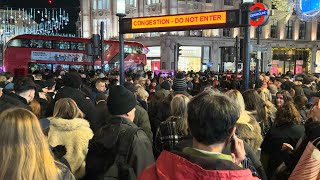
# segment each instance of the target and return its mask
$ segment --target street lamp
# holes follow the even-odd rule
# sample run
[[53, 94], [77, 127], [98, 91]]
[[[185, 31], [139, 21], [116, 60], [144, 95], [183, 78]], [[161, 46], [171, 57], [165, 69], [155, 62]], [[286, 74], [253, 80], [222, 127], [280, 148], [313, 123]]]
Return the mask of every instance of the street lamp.
[[117, 0], [117, 12], [116, 16], [120, 17], [119, 18], [119, 63], [120, 69], [119, 67], [120, 73], [120, 84], [123, 85], [125, 81], [124, 66], [124, 35], [122, 30], [123, 26], [123, 22], [122, 24], [123, 19], [126, 15], [125, 13], [125, 9], [126, 5], [125, 4], [125, 0]]

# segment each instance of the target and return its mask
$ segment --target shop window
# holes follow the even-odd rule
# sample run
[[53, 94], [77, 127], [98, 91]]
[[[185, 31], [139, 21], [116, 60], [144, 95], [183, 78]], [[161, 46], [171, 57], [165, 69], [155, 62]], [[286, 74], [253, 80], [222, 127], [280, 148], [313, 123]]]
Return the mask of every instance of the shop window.
[[304, 40], [305, 39], [306, 29], [306, 22], [301, 21], [300, 23], [299, 30], [299, 39]]
[[233, 4], [233, 0], [224, 0], [224, 5], [231, 6], [233, 6], [234, 2]]
[[271, 32], [270, 33], [270, 37], [273, 38], [277, 38], [278, 28], [278, 21], [274, 20], [273, 19], [270, 30]]
[[292, 31], [293, 21], [291, 20], [289, 20], [286, 25], [285, 27], [286, 33], [286, 39], [292, 39], [292, 33], [293, 35]]
[[231, 29], [230, 28], [227, 28], [223, 29], [223, 37], [231, 37]]

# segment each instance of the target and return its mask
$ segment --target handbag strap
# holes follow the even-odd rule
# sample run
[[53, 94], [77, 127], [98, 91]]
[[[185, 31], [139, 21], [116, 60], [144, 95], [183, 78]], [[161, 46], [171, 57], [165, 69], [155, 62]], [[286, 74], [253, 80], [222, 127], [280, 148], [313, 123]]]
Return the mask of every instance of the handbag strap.
[[[313, 145], [318, 148], [318, 146], [320, 143], [320, 137], [319, 137], [314, 140], [312, 142]], [[315, 145], [315, 143], [316, 143], [316, 144]]]
[[122, 136], [120, 137], [119, 144], [118, 155], [117, 153], [116, 160], [114, 160], [118, 163], [126, 164], [128, 160], [129, 153], [131, 149], [132, 144], [134, 139], [134, 135], [142, 128], [131, 127], [133, 128], [130, 128], [126, 129]]

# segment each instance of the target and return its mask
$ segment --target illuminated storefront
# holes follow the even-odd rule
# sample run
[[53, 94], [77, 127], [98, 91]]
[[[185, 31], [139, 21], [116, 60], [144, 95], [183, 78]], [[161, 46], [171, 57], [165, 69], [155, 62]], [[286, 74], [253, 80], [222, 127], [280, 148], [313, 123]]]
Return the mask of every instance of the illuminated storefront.
[[193, 70], [193, 71], [197, 72], [201, 70], [201, 62], [202, 48], [198, 46], [183, 46], [182, 45], [181, 50], [182, 48], [181, 55], [179, 58], [178, 65], [178, 69], [181, 69], [185, 71], [189, 71]]
[[312, 53], [310, 48], [272, 48], [272, 54], [271, 73], [276, 75], [280, 74], [284, 74], [289, 71], [294, 74], [307, 73], [311, 70], [310, 69], [311, 53]]
[[161, 70], [160, 63], [161, 47], [159, 46], [154, 46], [152, 47], [148, 47], [149, 51], [146, 55], [147, 57], [147, 64], [145, 69], [148, 70], [153, 70], [151, 71], [157, 70]]

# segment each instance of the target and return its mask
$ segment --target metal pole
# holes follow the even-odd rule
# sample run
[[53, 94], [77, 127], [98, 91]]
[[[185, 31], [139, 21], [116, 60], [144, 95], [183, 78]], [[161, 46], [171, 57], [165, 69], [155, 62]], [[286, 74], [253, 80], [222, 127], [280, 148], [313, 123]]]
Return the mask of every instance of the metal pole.
[[238, 70], [239, 56], [239, 48], [238, 50], [239, 46], [239, 38], [240, 37], [236, 36], [236, 48], [235, 46], [236, 49], [235, 54], [236, 52], [236, 56], [235, 69], [235, 73], [237, 79], [238, 76]]
[[119, 55], [120, 71], [120, 85], [123, 85], [125, 82], [124, 65], [124, 42], [123, 25], [123, 18], [127, 15], [120, 13], [118, 13], [115, 15], [119, 17]]
[[221, 51], [220, 55], [221, 53], [220, 57], [221, 61], [220, 59], [220, 70], [219, 68], [221, 75], [224, 71], [223, 65], [225, 57], [225, 56], [224, 52], [225, 54], [224, 49], [226, 47], [220, 47], [220, 53]]
[[100, 47], [101, 53], [100, 52], [101, 56], [100, 54], [101, 60], [101, 69], [103, 74], [105, 72], [104, 57], [104, 23], [105, 22], [101, 21], [100, 30], [101, 42], [100, 46], [102, 47]]
[[257, 32], [257, 44], [258, 48], [256, 60], [256, 69], [255, 67], [256, 71], [255, 73], [256, 83], [256, 87], [259, 87], [260, 89], [259, 83], [260, 75], [259, 71], [260, 63], [261, 54], [259, 53], [261, 53], [259, 48], [260, 42], [260, 33], [261, 27], [259, 26], [256, 28], [258, 29]]
[[[250, 25], [244, 27], [244, 53], [243, 70], [243, 77], [244, 81], [243, 86], [243, 90], [247, 90], [249, 88], [250, 74], [250, 54], [249, 50], [250, 40]], [[245, 14], [249, 19], [249, 12], [250, 11], [246, 10]]]
[[176, 68], [177, 56], [178, 52], [177, 54], [178, 49], [177, 51], [177, 46], [175, 43], [174, 48], [174, 57], [173, 61], [174, 59], [174, 63], [173, 70], [175, 74]]

